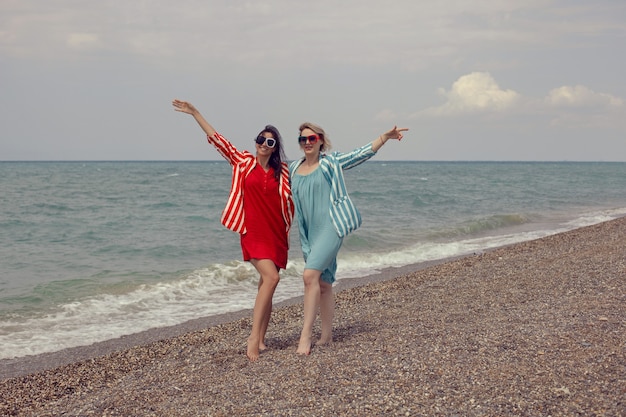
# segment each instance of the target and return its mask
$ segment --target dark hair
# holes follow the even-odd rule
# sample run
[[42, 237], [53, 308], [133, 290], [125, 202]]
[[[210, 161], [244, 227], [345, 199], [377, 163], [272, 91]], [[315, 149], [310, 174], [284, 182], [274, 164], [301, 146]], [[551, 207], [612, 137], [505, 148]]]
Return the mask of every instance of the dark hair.
[[286, 159], [282, 143], [282, 139], [280, 134], [277, 128], [272, 125], [266, 125], [264, 129], [257, 135], [257, 137], [261, 135], [266, 132], [271, 133], [276, 140], [276, 144], [272, 153], [269, 160], [269, 164], [274, 170], [275, 179], [280, 180], [280, 177], [282, 169], [282, 161]]

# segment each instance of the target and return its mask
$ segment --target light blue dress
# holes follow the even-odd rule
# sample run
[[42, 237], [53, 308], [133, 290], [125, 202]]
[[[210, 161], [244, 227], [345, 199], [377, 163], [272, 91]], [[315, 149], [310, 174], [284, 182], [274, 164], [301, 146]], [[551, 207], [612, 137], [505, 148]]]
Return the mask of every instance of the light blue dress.
[[301, 244], [305, 262], [305, 269], [310, 269], [322, 271], [321, 279], [330, 284], [334, 283], [337, 269], [337, 255], [342, 244], [343, 238], [339, 236], [329, 217], [331, 188], [322, 171], [319, 167], [307, 175], [292, 173], [292, 192], [297, 215], [299, 219], [299, 231]]

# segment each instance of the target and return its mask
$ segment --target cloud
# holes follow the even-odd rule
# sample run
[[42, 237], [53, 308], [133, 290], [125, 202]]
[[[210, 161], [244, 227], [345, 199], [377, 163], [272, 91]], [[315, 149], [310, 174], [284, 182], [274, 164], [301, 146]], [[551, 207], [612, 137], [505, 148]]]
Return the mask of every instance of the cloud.
[[389, 122], [393, 122], [397, 120], [399, 116], [392, 110], [390, 109], [384, 109], [380, 111], [375, 115], [374, 119], [378, 121]]
[[[482, 115], [490, 117], [495, 114], [503, 116], [513, 123], [515, 119], [526, 120], [525, 125], [531, 120], [537, 125], [569, 129], [626, 129], [626, 108], [624, 99], [607, 93], [599, 93], [584, 85], [567, 85], [552, 89], [544, 97], [526, 97], [511, 89], [503, 90], [488, 72], [474, 72], [458, 78], [452, 85], [449, 92], [442, 88], [438, 90], [440, 95], [445, 98], [445, 102], [439, 106], [426, 108], [413, 113], [409, 118], [460, 118], [466, 115]], [[393, 114], [392, 110], [387, 110], [378, 115], [378, 119]]]
[[[563, 138], [567, 144], [572, 136], [593, 135], [593, 127], [622, 141], [626, 123], [626, 91], [623, 81], [625, 60], [618, 52], [626, 34], [626, 2], [603, 0], [591, 3], [562, 0], [458, 0], [451, 2], [397, 0], [392, 4], [363, 0], [296, 2], [285, 0], [264, 0], [260, 2], [181, 0], [78, 2], [74, 0], [0, 0], [0, 64], [4, 82], [0, 108], [0, 156], [15, 159], [15, 146], [39, 149], [36, 132], [23, 128], [29, 112], [15, 112], [17, 97], [47, 119], [32, 126], [42, 132], [52, 132], [59, 138], [80, 136], [91, 127], [95, 116], [105, 114], [116, 121], [102, 128], [102, 136], [144, 137], [145, 128], [137, 120], [136, 103], [143, 103], [142, 116], [154, 119], [165, 150], [170, 135], [177, 135], [181, 124], [167, 106], [174, 95], [196, 102], [222, 126], [234, 128], [236, 136], [267, 120], [286, 125], [313, 117], [347, 139], [342, 145], [347, 149], [370, 131], [398, 123], [441, 139], [449, 150], [468, 136], [501, 138], [503, 130], [519, 135], [532, 131], [535, 137]], [[75, 148], [71, 138], [64, 147], [50, 150], [49, 158], [68, 157]], [[54, 105], [55, 118], [48, 109], [61, 88], [76, 99]], [[182, 148], [172, 145], [172, 153], [164, 152], [165, 158], [173, 157]], [[620, 153], [614, 147], [605, 151], [609, 156]], [[77, 114], [76, 100], [86, 103]], [[504, 155], [512, 150], [507, 147], [496, 148]], [[96, 144], [92, 155], [103, 158]], [[354, 127], [364, 130], [351, 139]], [[77, 149], [71, 158], [81, 158]], [[409, 157], [404, 148], [401, 157]]]
[[606, 93], [598, 93], [583, 85], [575, 86], [564, 86], [552, 89], [544, 99], [542, 104], [552, 115], [550, 126], [554, 127], [599, 129], [614, 128], [626, 130], [626, 107], [623, 99]]
[[[485, 45], [492, 49], [504, 44], [508, 50], [516, 45], [536, 45], [555, 30], [549, 19], [538, 21], [527, 17], [534, 11], [546, 12], [546, 0], [528, 0], [522, 3], [512, 0], [494, 2], [490, 0], [421, 3], [409, 0], [397, 0], [392, 7], [383, 2], [347, 0], [338, 5], [334, 1], [294, 2], [286, 0], [269, 0], [261, 2], [203, 2], [196, 0], [133, 2], [118, 0], [93, 3], [58, 0], [52, 3], [40, 0], [2, 0], [0, 6], [0, 53], [15, 55], [15, 51], [37, 58], [64, 60], [77, 50], [63, 47], [69, 33], [98, 33], [104, 57], [111, 52], [118, 56], [145, 58], [158, 65], [169, 59], [204, 65], [219, 61], [258, 68], [260, 64], [275, 63], [275, 67], [299, 67], [301, 62], [314, 57], [316, 64], [360, 65], [377, 68], [392, 63], [410, 71], [418, 71], [450, 60], [473, 61]], [[567, 16], [572, 27], [578, 27], [577, 23], [590, 21], [589, 13], [581, 13]], [[266, 54], [256, 61], [249, 60], [260, 49]]]
[[609, 94], [601, 93], [597, 93], [585, 86], [580, 85], [574, 86], [564, 86], [551, 90], [545, 99], [545, 103], [551, 106], [559, 108], [563, 107], [570, 108], [612, 108], [624, 106], [624, 100]]
[[71, 33], [67, 38], [67, 44], [70, 48], [75, 49], [89, 49], [99, 45], [99, 38], [96, 34], [88, 33]]
[[449, 91], [440, 88], [439, 93], [447, 100], [444, 104], [418, 112], [414, 116], [426, 115], [435, 116], [442, 116], [457, 115], [471, 113], [485, 113], [500, 112], [513, 106], [520, 100], [520, 94], [515, 91], [501, 89], [495, 80], [489, 73], [483, 72], [474, 72], [467, 75], [462, 76], [455, 81]]

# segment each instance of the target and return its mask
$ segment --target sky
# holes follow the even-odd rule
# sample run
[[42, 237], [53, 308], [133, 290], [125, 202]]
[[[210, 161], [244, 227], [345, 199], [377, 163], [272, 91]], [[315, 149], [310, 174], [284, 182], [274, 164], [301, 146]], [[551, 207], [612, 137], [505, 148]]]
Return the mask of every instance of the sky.
[[192, 102], [218, 131], [241, 149], [254, 150], [253, 140], [267, 123], [280, 129], [288, 160], [302, 155], [297, 143], [298, 126], [306, 120], [323, 126], [335, 151], [345, 152], [367, 143], [394, 126], [410, 128], [401, 142], [389, 141], [377, 154], [378, 160], [583, 161], [626, 161], [626, 1], [620, 0], [317, 0], [313, 1], [163, 0], [0, 0], [0, 160], [221, 160], [191, 116], [174, 111], [171, 102], [176, 98]]

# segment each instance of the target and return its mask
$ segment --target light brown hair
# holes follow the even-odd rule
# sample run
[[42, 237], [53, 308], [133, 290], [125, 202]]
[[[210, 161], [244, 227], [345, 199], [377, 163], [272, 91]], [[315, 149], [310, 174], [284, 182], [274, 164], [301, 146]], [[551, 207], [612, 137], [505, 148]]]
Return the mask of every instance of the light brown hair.
[[331, 149], [331, 143], [323, 128], [313, 123], [305, 122], [300, 125], [299, 129], [300, 135], [303, 130], [308, 128], [320, 136], [323, 142], [322, 146], [320, 148], [320, 152], [326, 152]]

